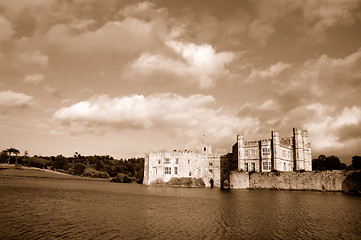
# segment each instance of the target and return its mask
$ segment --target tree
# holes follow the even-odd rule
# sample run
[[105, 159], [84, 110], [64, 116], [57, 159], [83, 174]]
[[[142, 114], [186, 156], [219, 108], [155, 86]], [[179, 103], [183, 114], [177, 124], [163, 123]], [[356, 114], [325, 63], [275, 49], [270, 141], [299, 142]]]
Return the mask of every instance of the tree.
[[85, 165], [81, 163], [77, 163], [74, 165], [73, 172], [75, 175], [81, 175], [83, 174], [85, 169]]
[[3, 150], [2, 152], [1, 150], [0, 157], [0, 161], [1, 163], [5, 163], [8, 162], [8, 157], [9, 159], [8, 155], [7, 150]]
[[53, 166], [57, 169], [63, 169], [67, 166], [67, 162], [66, 158], [61, 155], [59, 155], [55, 157], [55, 162], [54, 160]]
[[16, 155], [16, 165], [17, 163], [17, 155], [21, 153], [20, 152], [19, 150], [12, 147], [13, 148], [8, 148], [6, 151], [9, 153], [8, 164], [10, 164], [10, 160], [11, 156], [12, 153]]
[[315, 170], [339, 170], [346, 169], [346, 164], [340, 162], [339, 158], [338, 157], [334, 155], [326, 157], [325, 155], [320, 155], [317, 159], [313, 159], [312, 164], [312, 169]]
[[352, 159], [352, 165], [353, 169], [361, 169], [361, 156], [353, 156]]

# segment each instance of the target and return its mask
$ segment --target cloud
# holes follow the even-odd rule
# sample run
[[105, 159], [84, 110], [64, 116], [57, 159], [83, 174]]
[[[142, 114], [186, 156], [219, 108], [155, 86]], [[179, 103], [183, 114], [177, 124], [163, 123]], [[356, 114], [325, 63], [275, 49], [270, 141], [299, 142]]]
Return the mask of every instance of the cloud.
[[34, 0], [30, 1], [24, 0], [10, 1], [4, 0], [0, 0], [0, 5], [4, 8], [5, 12], [12, 16], [18, 17], [17, 16], [22, 14], [26, 9], [35, 9], [44, 8], [44, 6], [49, 6], [53, 4], [57, 0]]
[[283, 62], [279, 62], [277, 63], [272, 65], [268, 68], [263, 70], [259, 69], [254, 69], [253, 67], [252, 71], [248, 77], [245, 81], [246, 82], [253, 82], [259, 80], [269, 79], [273, 79], [280, 75], [283, 71], [290, 67], [290, 64], [282, 63]]
[[[185, 39], [190, 42], [194, 42], [198, 44], [209, 43], [228, 49], [232, 47], [240, 47], [245, 36], [247, 29], [250, 24], [250, 16], [245, 10], [240, 7], [236, 7], [228, 12], [226, 16], [221, 16], [215, 13], [219, 11], [212, 12], [206, 10], [195, 13], [189, 12], [183, 13], [181, 19], [177, 23], [178, 26], [182, 27], [183, 33], [182, 39]], [[237, 6], [241, 6], [240, 4], [236, 4]], [[229, 9], [229, 6], [225, 7]]]
[[[317, 41], [326, 40], [324, 32], [331, 27], [343, 25], [349, 25], [355, 22], [359, 17], [359, 16], [356, 10], [360, 4], [360, 0], [317, 1], [309, 0], [293, 1], [263, 0], [257, 2], [256, 6], [257, 16], [250, 25], [249, 30], [250, 38], [258, 40], [264, 46], [270, 38], [276, 31], [276, 24], [290, 16], [300, 16], [303, 21], [297, 21], [298, 26], [294, 26], [298, 32], [305, 34], [312, 39], [313, 42]], [[302, 15], [299, 15], [301, 11]]]
[[[358, 96], [358, 92], [354, 92], [357, 86], [360, 86], [361, 74], [360, 68], [361, 66], [361, 49], [358, 49], [357, 51], [343, 58], [333, 58], [326, 55], [323, 55], [316, 59], [312, 59], [307, 61], [292, 74], [287, 88], [306, 88], [313, 94], [317, 96], [336, 99], [344, 97], [345, 94]], [[280, 83], [284, 85], [284, 82]]]
[[23, 64], [32, 65], [47, 66], [49, 61], [49, 57], [41, 52], [40, 50], [29, 50], [20, 54], [19, 59]]
[[308, 128], [313, 140], [313, 144], [316, 148], [321, 149], [333, 147], [334, 148], [343, 148], [348, 144], [347, 140], [356, 138], [353, 132], [350, 136], [345, 136], [345, 132], [342, 132], [343, 130], [351, 128], [360, 124], [361, 120], [361, 107], [357, 106], [348, 107], [344, 107], [341, 112], [338, 113], [334, 108], [318, 104], [313, 109], [315, 117], [304, 125]]
[[1, 91], [0, 94], [0, 109], [5, 110], [13, 108], [23, 108], [28, 106], [32, 104], [33, 100], [33, 97], [31, 96], [26, 95], [22, 93], [19, 93], [9, 90], [7, 91]]
[[7, 19], [0, 15], [0, 41], [8, 40], [11, 36], [15, 33], [10, 22]]
[[256, 20], [250, 24], [249, 31], [250, 38], [258, 40], [261, 44], [261, 45], [265, 45], [272, 34], [274, 33], [275, 29], [271, 22], [266, 21], [262, 20]]
[[129, 5], [123, 9], [121, 9], [118, 13], [124, 17], [130, 17], [148, 20], [153, 19], [159, 19], [167, 16], [167, 10], [164, 8], [159, 8], [157, 9], [154, 3], [147, 1], [143, 1], [145, 2], [139, 2], [135, 4], [131, 5]]
[[[246, 104], [240, 109], [239, 116], [246, 115], [253, 117], [257, 116], [259, 120], [259, 128], [255, 135], [259, 136], [271, 130], [279, 130], [285, 133], [290, 131], [293, 127], [301, 126], [308, 130], [312, 146], [319, 153], [332, 149], [342, 154], [342, 150], [355, 145], [361, 141], [361, 133], [359, 129], [361, 125], [361, 106], [346, 106], [340, 109], [335, 104], [311, 103], [296, 106], [286, 111], [274, 104], [273, 100], [268, 100], [260, 104]], [[269, 105], [272, 106], [271, 109], [264, 108]]]
[[257, 128], [258, 123], [257, 119], [250, 118], [246, 117], [241, 119], [235, 116], [235, 114], [225, 109], [219, 108], [214, 108], [215, 100], [212, 96], [198, 95], [192, 95], [185, 97], [176, 94], [166, 93], [146, 96], [140, 95], [127, 96], [116, 98], [111, 98], [107, 95], [97, 96], [85, 101], [79, 102], [69, 107], [65, 107], [60, 109], [54, 113], [54, 118], [62, 122], [68, 127], [68, 131], [73, 131], [72, 127], [75, 126], [84, 130], [104, 129], [109, 128], [121, 130], [128, 129], [142, 130], [149, 129], [160, 129], [176, 136], [184, 138], [190, 141], [196, 137], [207, 133], [219, 142], [226, 138], [233, 139], [234, 135], [243, 129]]
[[229, 73], [226, 66], [232, 62], [236, 58], [236, 54], [231, 52], [216, 52], [214, 48], [209, 44], [197, 45], [193, 43], [185, 43], [177, 41], [169, 41], [165, 44], [176, 54], [176, 57], [167, 56], [160, 54], [150, 54], [146, 53], [141, 55], [134, 63], [132, 66], [134, 73], [139, 72], [145, 75], [150, 75], [155, 72], [166, 72], [174, 74], [183, 78], [198, 82], [200, 88], [210, 88], [214, 86], [216, 79]]
[[45, 77], [41, 74], [34, 74], [30, 75], [26, 75], [24, 78], [24, 83], [31, 83], [35, 84], [39, 83], [45, 79]]
[[302, 4], [303, 13], [307, 26], [305, 26], [305, 29], [308, 34], [318, 36], [324, 32], [328, 28], [338, 25], [349, 25], [356, 21], [358, 15], [351, 10], [357, 9], [357, 7], [361, 2], [357, 0], [349, 0], [327, 1], [318, 2], [309, 0]]
[[[136, 53], [142, 49], [153, 44], [159, 44], [159, 37], [165, 34], [161, 34], [162, 28], [157, 22], [147, 22], [134, 18], [128, 17], [121, 21], [107, 21], [104, 25], [97, 29], [88, 29], [82, 26], [82, 31], [79, 32], [79, 23], [63, 24], [58, 24], [51, 27], [44, 37], [44, 43], [48, 46], [57, 46], [62, 50], [69, 54], [83, 54], [96, 55], [108, 53], [114, 55]], [[90, 21], [86, 21], [86, 25], [92, 22]], [[76, 32], [74, 32], [74, 26], [78, 26], [76, 28]]]

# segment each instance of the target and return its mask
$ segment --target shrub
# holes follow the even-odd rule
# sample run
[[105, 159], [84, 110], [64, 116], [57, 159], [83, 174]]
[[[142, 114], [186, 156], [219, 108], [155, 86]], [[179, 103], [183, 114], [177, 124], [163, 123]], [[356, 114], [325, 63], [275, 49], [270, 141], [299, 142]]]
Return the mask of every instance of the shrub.
[[109, 178], [109, 174], [107, 172], [99, 171], [96, 170], [91, 168], [86, 168], [83, 174], [83, 176], [87, 176], [93, 178]]
[[73, 168], [73, 174], [77, 175], [81, 175], [83, 174], [85, 169], [85, 165], [81, 163], [76, 163]]
[[112, 178], [111, 182], [127, 183], [133, 182], [135, 180], [127, 174], [122, 173], [118, 173], [116, 177]]
[[2, 152], [1, 150], [0, 157], [0, 163], [7, 163], [8, 159], [8, 155], [6, 151], [4, 149]]
[[59, 156], [56, 156], [54, 160], [53, 165], [56, 169], [67, 169], [67, 159], [61, 155], [57, 155]]

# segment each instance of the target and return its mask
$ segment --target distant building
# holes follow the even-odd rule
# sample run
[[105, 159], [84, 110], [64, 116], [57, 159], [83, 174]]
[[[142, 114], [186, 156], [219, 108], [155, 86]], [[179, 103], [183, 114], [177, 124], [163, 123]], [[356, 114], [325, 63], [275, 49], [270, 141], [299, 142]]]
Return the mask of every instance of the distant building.
[[232, 148], [232, 153], [226, 154], [216, 154], [212, 153], [211, 145], [205, 141], [203, 145], [202, 151], [179, 151], [152, 153], [147, 156], [145, 160], [144, 175], [144, 184], [149, 185], [157, 181], [167, 182], [172, 178], [201, 178], [207, 187], [210, 187], [213, 182], [214, 187], [222, 187], [224, 181], [229, 179], [229, 171], [262, 172], [269, 172], [273, 170], [282, 171], [312, 171], [312, 164], [311, 147], [308, 138], [307, 131], [300, 128], [294, 128], [292, 137], [288, 138], [281, 138], [278, 131], [272, 131], [271, 135], [271, 139], [267, 139], [255, 141], [245, 141], [243, 135], [237, 135], [237, 141]]
[[216, 154], [212, 153], [211, 144], [206, 142], [205, 140], [201, 151], [186, 150], [182, 151], [172, 151], [152, 153], [146, 156], [145, 160], [143, 184], [148, 185], [157, 182], [167, 182], [172, 178], [191, 178], [202, 179], [206, 187], [211, 187], [212, 183], [216, 187], [220, 187], [220, 159], [223, 154]]

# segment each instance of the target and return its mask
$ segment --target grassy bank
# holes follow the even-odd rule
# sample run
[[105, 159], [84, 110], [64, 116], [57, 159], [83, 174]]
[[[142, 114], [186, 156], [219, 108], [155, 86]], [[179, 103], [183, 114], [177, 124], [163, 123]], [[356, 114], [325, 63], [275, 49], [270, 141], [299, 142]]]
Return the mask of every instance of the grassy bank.
[[54, 171], [46, 169], [42, 169], [31, 167], [22, 166], [18, 167], [15, 167], [15, 165], [4, 164], [0, 164], [0, 177], [24, 177], [45, 178], [66, 179], [72, 179], [93, 180], [104, 180], [109, 181], [109, 179], [99, 179], [86, 177], [76, 176], [64, 173]]
[[96, 155], [92, 156], [82, 156], [77, 153], [72, 157], [65, 157], [61, 155], [48, 157], [46, 156], [35, 156], [31, 157], [26, 155], [22, 156], [11, 156], [3, 151], [0, 155], [0, 164], [2, 163], [9, 166], [22, 166], [24, 170], [31, 168], [36, 170], [37, 169], [47, 172], [54, 173], [59, 172], [75, 176], [111, 180], [114, 182], [129, 183], [133, 182], [142, 183], [143, 179], [144, 159], [140, 158], [122, 159], [118, 160], [108, 155], [104, 156], [100, 156]]

